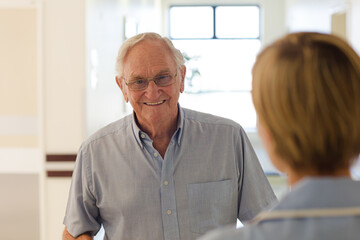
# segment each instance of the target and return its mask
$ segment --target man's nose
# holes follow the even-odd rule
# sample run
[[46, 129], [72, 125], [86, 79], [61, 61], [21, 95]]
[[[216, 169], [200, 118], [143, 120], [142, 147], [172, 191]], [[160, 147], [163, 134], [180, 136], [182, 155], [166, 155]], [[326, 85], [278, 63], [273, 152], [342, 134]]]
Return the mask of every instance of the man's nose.
[[147, 87], [146, 91], [148, 98], [153, 99], [157, 99], [157, 96], [158, 98], [160, 92], [160, 88], [156, 85], [154, 81], [149, 81], [148, 87]]

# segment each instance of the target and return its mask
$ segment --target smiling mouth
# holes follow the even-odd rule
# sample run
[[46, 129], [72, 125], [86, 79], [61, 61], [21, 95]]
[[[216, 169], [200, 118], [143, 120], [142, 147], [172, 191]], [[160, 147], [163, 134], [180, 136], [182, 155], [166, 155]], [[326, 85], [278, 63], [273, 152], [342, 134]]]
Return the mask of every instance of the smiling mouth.
[[162, 101], [150, 103], [143, 103], [146, 105], [150, 106], [154, 106], [159, 105], [165, 102], [167, 100], [162, 100]]

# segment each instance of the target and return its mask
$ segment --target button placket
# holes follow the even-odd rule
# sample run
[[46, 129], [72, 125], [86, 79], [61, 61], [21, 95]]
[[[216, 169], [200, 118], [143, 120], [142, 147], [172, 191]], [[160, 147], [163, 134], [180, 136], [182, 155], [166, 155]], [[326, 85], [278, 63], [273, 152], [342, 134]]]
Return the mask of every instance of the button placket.
[[170, 239], [168, 240], [179, 239], [180, 235], [176, 210], [175, 187], [174, 182], [173, 155], [174, 157], [174, 145], [172, 140], [168, 147], [169, 152], [165, 155], [167, 156], [163, 161], [162, 171], [161, 178], [161, 201], [163, 217], [164, 234], [165, 240]]

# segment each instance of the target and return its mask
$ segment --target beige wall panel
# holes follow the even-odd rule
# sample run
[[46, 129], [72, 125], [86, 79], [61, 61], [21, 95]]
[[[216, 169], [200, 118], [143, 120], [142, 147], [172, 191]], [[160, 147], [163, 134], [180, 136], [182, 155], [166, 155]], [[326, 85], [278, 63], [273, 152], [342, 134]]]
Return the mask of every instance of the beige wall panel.
[[42, 157], [43, 155], [42, 151], [38, 148], [25, 148], [11, 147], [7, 148], [1, 147], [0, 150], [0, 173], [17, 174], [39, 174], [43, 169]]
[[346, 40], [347, 36], [346, 29], [346, 17], [347, 17], [345, 12], [341, 13], [336, 13], [331, 16], [331, 33], [340, 37]]
[[61, 236], [64, 229], [63, 220], [65, 213], [69, 190], [71, 182], [71, 177], [53, 177], [51, 178], [47, 178], [46, 183], [46, 192], [47, 190], [46, 202], [47, 210], [46, 208], [47, 229], [47, 233], [46, 240], [58, 240]]
[[85, 120], [84, 121], [85, 111], [85, 0], [46, 0], [44, 4], [43, 28], [44, 36], [44, 80], [45, 84], [44, 88], [45, 120], [45, 147], [46, 153], [72, 153], [76, 152], [84, 138]]
[[0, 215], [0, 239], [9, 240], [18, 240], [22, 239], [31, 240], [40, 240], [39, 208], [39, 178], [37, 174], [0, 174], [0, 190], [1, 194]]
[[3, 148], [12, 148], [16, 147], [21, 148], [33, 148], [38, 147], [39, 143], [38, 138], [37, 136], [6, 136], [0, 135], [0, 147]]
[[0, 9], [0, 85], [0, 115], [37, 115], [37, 37], [37, 14], [36, 9], [30, 8], [25, 9]]

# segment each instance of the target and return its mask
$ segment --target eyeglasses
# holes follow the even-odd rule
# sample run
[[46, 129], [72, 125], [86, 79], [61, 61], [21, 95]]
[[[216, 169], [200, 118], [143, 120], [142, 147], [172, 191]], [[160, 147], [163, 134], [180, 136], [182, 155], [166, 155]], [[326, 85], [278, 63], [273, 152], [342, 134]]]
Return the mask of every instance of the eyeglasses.
[[150, 81], [153, 81], [157, 86], [161, 87], [165, 87], [170, 85], [176, 82], [176, 78], [177, 74], [176, 72], [174, 75], [167, 74], [161, 75], [156, 76], [151, 79], [140, 78], [132, 81], [128, 82], [125, 81], [125, 83], [128, 87], [130, 90], [137, 91], [145, 90], [148, 86]]

